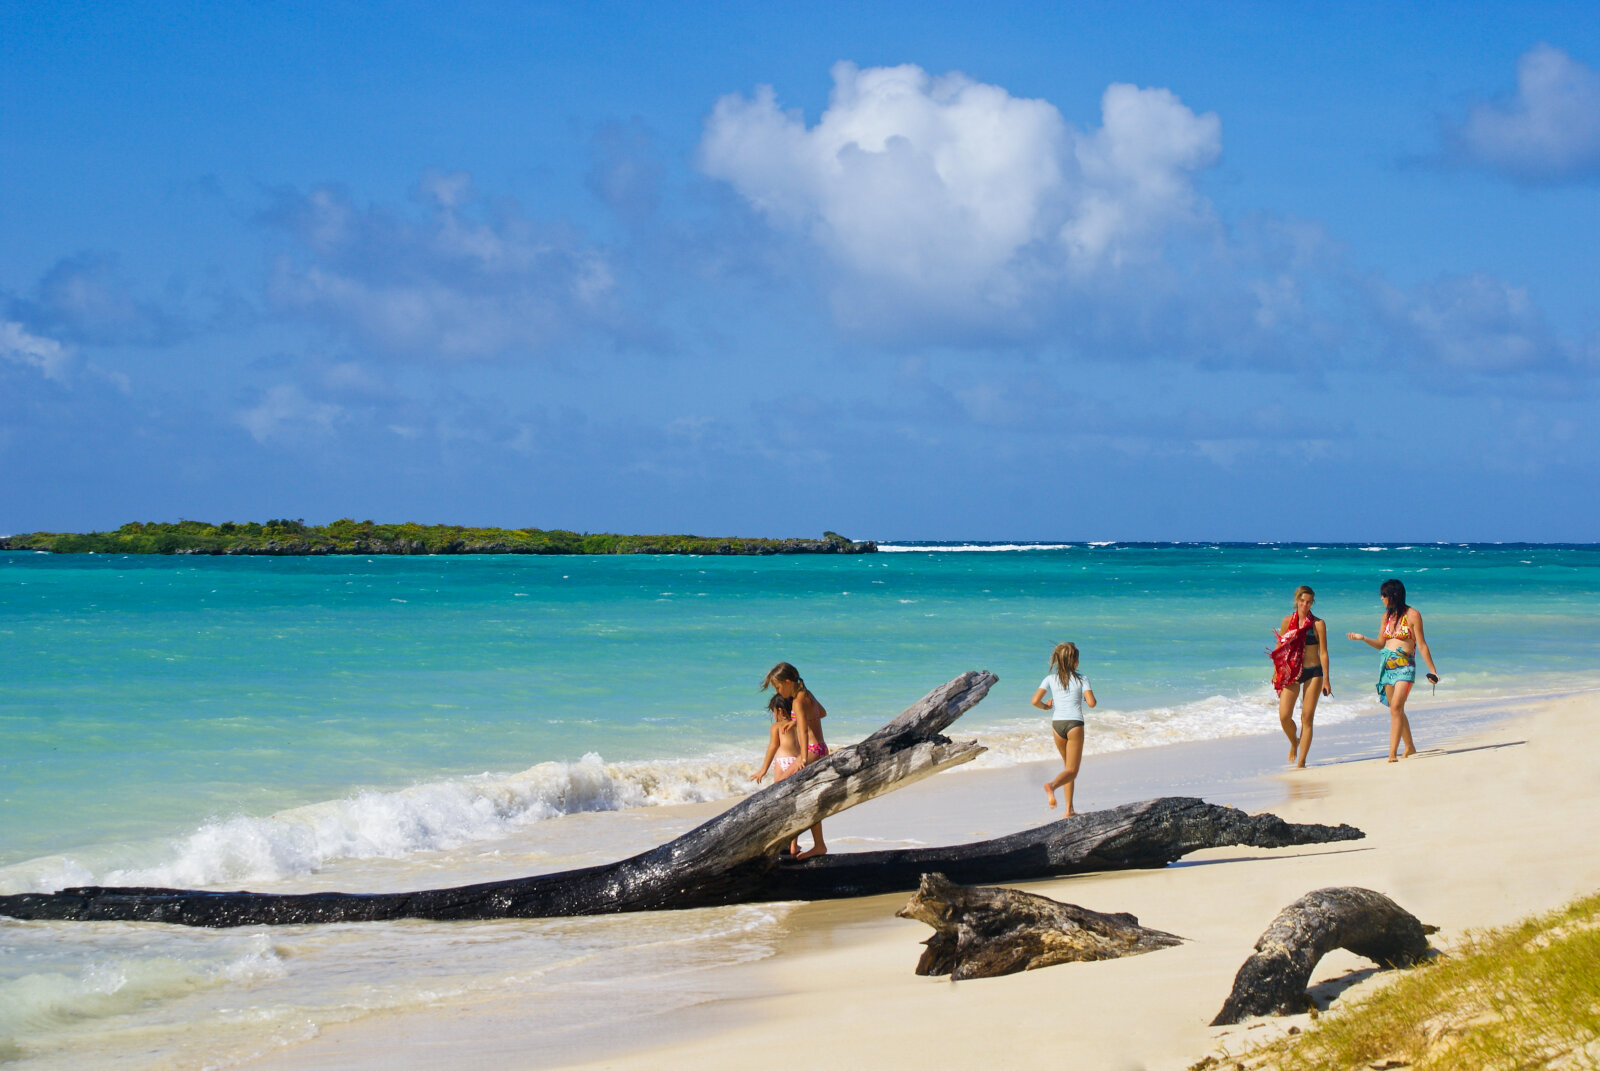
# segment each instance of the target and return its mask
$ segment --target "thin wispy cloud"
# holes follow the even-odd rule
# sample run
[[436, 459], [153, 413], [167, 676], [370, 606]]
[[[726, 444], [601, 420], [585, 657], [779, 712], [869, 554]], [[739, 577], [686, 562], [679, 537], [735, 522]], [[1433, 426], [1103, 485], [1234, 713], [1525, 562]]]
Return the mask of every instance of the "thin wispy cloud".
[[453, 360], [524, 356], [541, 353], [592, 328], [603, 328], [614, 313], [615, 281], [606, 255], [570, 227], [537, 224], [510, 206], [478, 203], [469, 175], [453, 173], [427, 175], [418, 187], [415, 212], [389, 206], [361, 206], [337, 187], [321, 186], [310, 191], [280, 190], [262, 220], [295, 240], [295, 248], [277, 259], [268, 298], [283, 315], [318, 323], [368, 354]]
[[95, 346], [164, 346], [187, 339], [191, 332], [181, 315], [154, 301], [137, 296], [121, 270], [117, 257], [106, 253], [84, 252], [60, 259], [43, 274], [30, 296], [14, 298], [9, 304], [12, 316], [35, 330], [72, 343]]
[[31, 333], [20, 322], [0, 321], [0, 357], [12, 364], [33, 370], [47, 379], [62, 382], [66, 380], [73, 353], [58, 340]]

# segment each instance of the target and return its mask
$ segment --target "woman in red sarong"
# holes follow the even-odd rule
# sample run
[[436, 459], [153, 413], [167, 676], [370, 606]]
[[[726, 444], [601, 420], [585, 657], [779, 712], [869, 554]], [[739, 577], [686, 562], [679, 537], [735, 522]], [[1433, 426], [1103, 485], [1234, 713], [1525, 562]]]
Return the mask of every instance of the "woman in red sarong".
[[[1278, 691], [1280, 723], [1290, 743], [1289, 761], [1304, 769], [1312, 738], [1314, 713], [1321, 695], [1332, 695], [1325, 622], [1310, 612], [1316, 596], [1310, 587], [1303, 585], [1296, 589], [1294, 597], [1295, 609], [1284, 618], [1277, 631], [1278, 641], [1270, 653], [1274, 664], [1274, 688]], [[1302, 717], [1298, 732], [1293, 717], [1296, 699], [1301, 699]]]

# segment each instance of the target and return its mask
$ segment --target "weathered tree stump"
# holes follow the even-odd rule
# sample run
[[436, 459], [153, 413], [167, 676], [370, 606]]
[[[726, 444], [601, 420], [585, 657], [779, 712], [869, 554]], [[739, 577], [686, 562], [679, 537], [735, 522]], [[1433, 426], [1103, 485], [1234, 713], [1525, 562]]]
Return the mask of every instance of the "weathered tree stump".
[[992, 977], [1069, 962], [1093, 961], [1135, 955], [1179, 944], [1183, 939], [1172, 934], [1140, 926], [1136, 917], [1126, 913], [1106, 914], [1032, 894], [1004, 888], [960, 886], [940, 873], [923, 874], [920, 887], [897, 916], [924, 922], [937, 931], [928, 940], [915, 972], [919, 975], [949, 975], [955, 980]]
[[1359, 887], [1331, 887], [1310, 892], [1281, 911], [1255, 945], [1256, 952], [1240, 967], [1229, 996], [1211, 1026], [1234, 1024], [1249, 1016], [1300, 1013], [1310, 1004], [1306, 989], [1311, 973], [1324, 955], [1341, 947], [1385, 967], [1408, 966], [1420, 960], [1429, 950], [1427, 935], [1437, 931], [1437, 927], [1426, 925], [1383, 894]]

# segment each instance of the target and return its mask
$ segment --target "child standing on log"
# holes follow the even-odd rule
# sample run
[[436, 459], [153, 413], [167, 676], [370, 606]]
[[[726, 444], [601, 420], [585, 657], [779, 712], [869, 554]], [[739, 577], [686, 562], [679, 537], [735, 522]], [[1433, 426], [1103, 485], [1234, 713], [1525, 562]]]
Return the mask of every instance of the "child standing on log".
[[797, 723], [792, 712], [792, 702], [781, 695], [774, 695], [767, 706], [772, 715], [772, 722], [769, 733], [769, 744], [760, 771], [751, 778], [758, 783], [763, 779], [769, 768], [773, 768], [774, 783], [781, 781], [790, 775], [797, 767], [801, 753]]
[[[803, 767], [826, 756], [829, 750], [823, 738], [820, 722], [827, 712], [806, 686], [796, 667], [786, 662], [779, 662], [766, 674], [761, 687], [763, 691], [770, 686], [781, 697], [790, 701], [793, 716], [797, 729], [799, 749], [799, 766]], [[797, 838], [791, 842], [790, 851], [798, 860], [826, 854], [827, 850], [820, 822], [811, 827], [813, 842], [811, 848], [801, 852]]]
[[1050, 662], [1052, 672], [1041, 683], [1032, 700], [1033, 707], [1052, 712], [1052, 736], [1065, 770], [1043, 786], [1051, 809], [1057, 806], [1056, 789], [1064, 789], [1066, 818], [1076, 814], [1073, 804], [1075, 782], [1081, 763], [1084, 741], [1084, 706], [1095, 708], [1096, 700], [1088, 680], [1078, 673], [1079, 651], [1073, 642], [1062, 642], [1054, 648]]

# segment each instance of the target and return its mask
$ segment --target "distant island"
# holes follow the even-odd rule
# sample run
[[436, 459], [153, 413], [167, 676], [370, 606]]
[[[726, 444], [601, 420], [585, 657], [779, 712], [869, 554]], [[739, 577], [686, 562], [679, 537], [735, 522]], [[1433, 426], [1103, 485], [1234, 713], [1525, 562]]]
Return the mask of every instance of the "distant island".
[[45, 551], [56, 553], [260, 555], [295, 556], [353, 554], [672, 554], [693, 555], [859, 554], [876, 552], [876, 542], [855, 542], [830, 530], [819, 539], [724, 538], [683, 535], [630, 535], [583, 533], [561, 530], [486, 528], [445, 525], [388, 524], [342, 519], [323, 526], [306, 525], [302, 520], [281, 519], [258, 523], [181, 521], [174, 523], [128, 523], [111, 532], [69, 533], [40, 532], [0, 537], [0, 550]]

